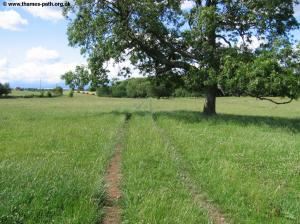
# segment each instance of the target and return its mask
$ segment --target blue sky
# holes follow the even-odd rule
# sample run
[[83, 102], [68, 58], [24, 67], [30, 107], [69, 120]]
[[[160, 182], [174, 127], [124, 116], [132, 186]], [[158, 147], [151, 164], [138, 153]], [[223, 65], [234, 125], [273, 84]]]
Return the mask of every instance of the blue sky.
[[[58, 7], [5, 7], [3, 5], [3, 0], [0, 0], [0, 82], [9, 82], [12, 87], [20, 86], [25, 87], [38, 87], [41, 79], [43, 87], [47, 88], [63, 84], [59, 77], [65, 72], [72, 69], [79, 64], [87, 64], [85, 59], [80, 53], [80, 49], [69, 47], [66, 33], [67, 27], [67, 21], [61, 15], [61, 9]], [[44, 0], [40, 0], [36, 2], [41, 2]], [[35, 0], [29, 1], [34, 3]]]
[[[86, 59], [81, 55], [79, 49], [68, 46], [68, 41], [66, 33], [67, 27], [67, 21], [62, 17], [60, 7], [15, 7], [3, 6], [3, 0], [0, 0], [0, 82], [9, 82], [12, 87], [20, 86], [25, 87], [39, 87], [40, 80], [42, 80], [42, 87], [46, 88], [50, 88], [56, 85], [64, 85], [59, 76], [68, 70], [72, 70], [77, 64], [86, 64]], [[119, 69], [123, 65], [115, 66], [111, 60], [108, 67], [111, 71], [111, 76], [116, 76]], [[294, 14], [300, 22], [300, 8], [298, 5]], [[50, 0], [26, 0], [28, 2], [47, 2]], [[181, 5], [185, 8], [190, 8], [190, 3], [186, 1]], [[295, 37], [300, 40], [300, 30], [294, 32]], [[62, 0], [53, 0], [53, 2], [62, 2]], [[10, 3], [13, 0], [4, 0]], [[25, 0], [14, 0], [21, 2]]]

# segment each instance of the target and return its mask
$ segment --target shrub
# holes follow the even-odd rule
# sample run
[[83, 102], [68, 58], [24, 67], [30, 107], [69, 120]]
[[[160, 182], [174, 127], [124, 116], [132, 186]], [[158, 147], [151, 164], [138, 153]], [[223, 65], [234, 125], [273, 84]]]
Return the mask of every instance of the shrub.
[[96, 92], [98, 88], [93, 87], [95, 86], [90, 86], [88, 90], [92, 92]]
[[70, 90], [68, 94], [69, 97], [73, 97], [74, 95], [74, 91], [72, 90]]
[[0, 82], [0, 96], [4, 95], [7, 96], [10, 92], [11, 94], [11, 89], [9, 85], [9, 83], [7, 83], [1, 84]]
[[39, 97], [43, 98], [45, 96], [44, 91], [41, 91]]
[[47, 91], [46, 94], [47, 97], [52, 97], [52, 93], [49, 91]]
[[63, 95], [63, 88], [59, 86], [55, 87], [52, 91], [55, 95], [59, 96]]
[[191, 92], [190, 96], [193, 97], [201, 97], [203, 94], [201, 92], [197, 92], [193, 91], [194, 92]]
[[33, 98], [34, 96], [34, 94], [26, 94], [28, 95], [24, 95], [23, 98]]
[[141, 98], [148, 97], [151, 95], [151, 85], [150, 81], [146, 81], [148, 80], [142, 82], [138, 85], [137, 89], [137, 93], [138, 97], [143, 97]]
[[177, 88], [176, 90], [175, 88], [174, 95], [176, 97], [187, 97], [191, 95], [191, 93], [185, 89], [183, 88]]
[[143, 98], [149, 96], [151, 85], [150, 81], [148, 79], [144, 78], [133, 78], [122, 82], [127, 85], [126, 86], [126, 96], [132, 98], [140, 97]]
[[127, 96], [126, 91], [126, 87], [123, 83], [125, 82], [122, 82], [117, 84], [113, 86], [112, 87], [112, 96], [115, 97], [125, 97]]
[[152, 86], [151, 91], [151, 96], [154, 97], [158, 98], [158, 99], [162, 97], [168, 97], [172, 94], [171, 93], [167, 88], [165, 84], [161, 84], [156, 86], [154, 85]]
[[111, 91], [110, 87], [106, 86], [101, 86], [103, 87], [98, 87], [96, 90], [96, 95], [100, 97], [101, 96], [109, 96], [111, 95]]
[[134, 98], [138, 97], [137, 88], [138, 83], [135, 80], [131, 79], [132, 80], [128, 80], [126, 87], [126, 96], [130, 98]]

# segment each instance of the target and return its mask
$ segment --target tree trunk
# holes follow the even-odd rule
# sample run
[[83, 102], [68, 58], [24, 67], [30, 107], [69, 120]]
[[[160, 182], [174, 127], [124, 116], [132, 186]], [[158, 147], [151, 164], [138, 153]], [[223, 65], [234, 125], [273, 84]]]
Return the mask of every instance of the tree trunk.
[[205, 98], [204, 107], [203, 111], [205, 115], [215, 115], [216, 113], [216, 100], [217, 88], [215, 87], [211, 87], [207, 89]]

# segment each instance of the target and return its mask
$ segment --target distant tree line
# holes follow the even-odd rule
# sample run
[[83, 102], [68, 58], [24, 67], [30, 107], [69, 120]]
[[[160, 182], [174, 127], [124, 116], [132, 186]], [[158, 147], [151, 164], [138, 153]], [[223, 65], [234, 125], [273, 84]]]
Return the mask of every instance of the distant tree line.
[[6, 96], [11, 93], [11, 89], [9, 85], [9, 83], [3, 83], [5, 84], [0, 83], [0, 97], [4, 95], [5, 96]]
[[28, 88], [16, 87], [15, 90], [20, 91], [25, 91], [36, 92], [47, 91], [48, 89], [34, 88]]
[[87, 86], [90, 91], [96, 91], [98, 96], [125, 97], [133, 98], [154, 97], [160, 98], [161, 97], [168, 97], [172, 96], [179, 97], [184, 97], [199, 96], [202, 94], [198, 90], [192, 89], [188, 89], [184, 87], [186, 83], [182, 76], [172, 74], [161, 77], [132, 78], [130, 78], [122, 81], [98, 79], [98, 83], [94, 76], [89, 71], [85, 66], [81, 65], [76, 67], [74, 71], [69, 71], [62, 75], [60, 79], [64, 80], [66, 85], [72, 90], [83, 91]]
[[[36, 97], [37, 98], [41, 98], [58, 97], [63, 95], [63, 88], [59, 86], [54, 87], [56, 88], [50, 89], [46, 89], [30, 88], [26, 88], [16, 87], [15, 90], [20, 91], [24, 91], [24, 95], [22, 96], [17, 96], [19, 97], [28, 98], [32, 98]], [[11, 94], [11, 89], [8, 83], [2, 84], [0, 82], [0, 96], [4, 95], [7, 96], [10, 92]], [[13, 97], [15, 97], [14, 95]], [[29, 92], [26, 92], [27, 91]]]
[[181, 81], [178, 77], [176, 78], [171, 78], [171, 76], [169, 80], [160, 80], [156, 78], [152, 77], [153, 78], [149, 77], [145, 78], [131, 78], [126, 80], [120, 81], [114, 81], [109, 85], [101, 86], [96, 89], [97, 96], [125, 97], [132, 98], [138, 98], [153, 97], [157, 98], [174, 96], [175, 97], [191, 97], [200, 96], [202, 92], [196, 92], [192, 90], [184, 88]]
[[63, 95], [63, 88], [59, 86], [54, 87], [56, 88], [51, 89], [47, 89], [47, 90], [43, 89], [39, 89], [29, 88], [24, 90], [26, 90], [34, 92], [39, 92], [39, 95], [36, 95], [32, 93], [31, 94], [27, 94], [22, 97], [27, 98], [34, 98], [32, 97], [45, 98], [58, 97]]

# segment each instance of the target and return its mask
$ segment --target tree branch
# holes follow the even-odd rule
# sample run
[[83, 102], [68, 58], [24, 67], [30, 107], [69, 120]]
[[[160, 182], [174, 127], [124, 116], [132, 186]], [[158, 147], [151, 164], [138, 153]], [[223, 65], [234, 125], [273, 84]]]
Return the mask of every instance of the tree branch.
[[173, 68], [180, 68], [186, 70], [186, 71], [193, 67], [195, 67], [184, 61], [177, 60], [173, 60], [167, 59], [168, 57], [168, 55], [164, 55], [160, 50], [155, 48], [155, 45], [150, 46], [150, 44], [146, 43], [145, 38], [138, 37], [138, 36], [133, 33], [133, 31], [128, 28], [128, 33], [130, 36], [131, 40], [135, 42], [138, 46], [139, 45], [143, 52], [144, 52], [154, 60], [160, 64], [166, 65], [165, 66], [163, 70], [164, 72]]
[[283, 102], [277, 102], [269, 98], [261, 97], [257, 96], [256, 98], [262, 100], [266, 100], [278, 105], [288, 104], [292, 102], [294, 100], [292, 97], [290, 100]]
[[166, 45], [172, 50], [175, 52], [179, 53], [180, 54], [184, 57], [186, 57], [190, 59], [194, 59], [197, 60], [198, 58], [197, 56], [193, 54], [183, 50], [182, 47], [180, 50], [180, 46], [178, 49], [176, 45], [176, 44], [171, 42], [171, 40], [165, 40], [162, 36], [162, 35], [155, 33], [152, 32], [151, 34], [155, 36], [162, 44]]
[[224, 42], [225, 42], [230, 46], [228, 47], [232, 47], [231, 42], [230, 44], [230, 40], [229, 42], [225, 37], [220, 35], [216, 35], [216, 38], [220, 38], [224, 40]]

